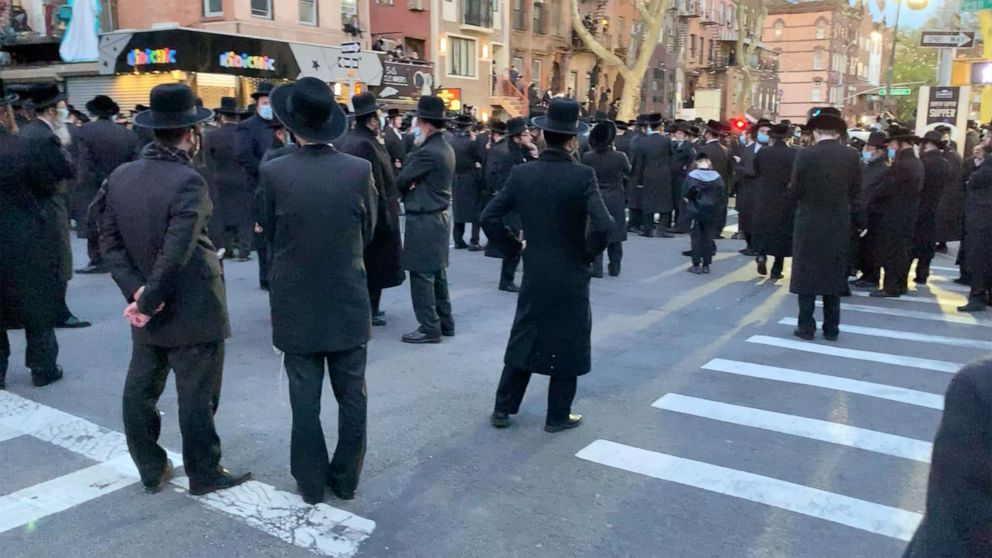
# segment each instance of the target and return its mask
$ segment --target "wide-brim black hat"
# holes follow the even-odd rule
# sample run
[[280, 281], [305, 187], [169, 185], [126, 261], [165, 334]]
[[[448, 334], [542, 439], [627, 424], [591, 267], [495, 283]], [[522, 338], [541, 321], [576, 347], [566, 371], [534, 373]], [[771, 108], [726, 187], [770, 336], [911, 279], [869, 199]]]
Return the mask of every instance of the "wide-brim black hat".
[[489, 123], [489, 127], [490, 131], [496, 134], [505, 135], [507, 131], [507, 127], [506, 123], [500, 120], [494, 120]]
[[653, 126], [662, 124], [664, 121], [661, 113], [646, 113], [638, 117], [638, 123], [644, 125]]
[[89, 113], [98, 117], [104, 117], [108, 118], [112, 117], [120, 112], [119, 105], [106, 95], [98, 95], [84, 105]]
[[284, 123], [288, 129], [298, 136], [315, 143], [330, 143], [345, 133], [348, 128], [348, 117], [335, 100], [333, 93], [326, 83], [317, 78], [305, 77], [294, 83], [281, 85], [273, 89], [269, 96], [274, 116]]
[[886, 134], [881, 132], [871, 132], [868, 139], [866, 143], [867, 146], [878, 148], [886, 147], [890, 140]]
[[402, 116], [400, 109], [396, 108], [390, 108], [387, 112], [387, 117], [390, 118], [398, 117]]
[[524, 134], [527, 130], [527, 121], [522, 117], [515, 117], [506, 122], [506, 135], [512, 137]]
[[153, 129], [173, 129], [190, 127], [198, 123], [210, 120], [213, 116], [212, 111], [196, 106], [195, 97], [191, 89], [182, 83], [157, 85], [150, 93], [150, 108], [135, 115], [133, 121], [134, 126]]
[[65, 100], [66, 96], [61, 91], [55, 81], [50, 83], [40, 84], [32, 86], [28, 92], [28, 99], [31, 103], [33, 109], [40, 110], [52, 107]]
[[760, 119], [752, 124], [750, 130], [756, 133], [759, 128], [766, 127], [770, 128], [774, 125], [772, 122], [766, 119]]
[[722, 123], [712, 119], [707, 121], [706, 125], [706, 130], [712, 133], [717, 134], [724, 134], [728, 132], [728, 127]]
[[613, 122], [618, 130], [622, 130], [624, 131], [628, 129], [629, 127], [627, 122], [619, 120]]
[[266, 96], [270, 96], [270, 95], [274, 88], [273, 84], [269, 82], [261, 82], [258, 86], [257, 90], [251, 94], [252, 99], [256, 100], [260, 97]]
[[575, 100], [566, 99], [553, 99], [550, 104], [545, 115], [534, 117], [533, 122], [536, 127], [548, 132], [570, 135], [576, 135], [584, 133], [589, 129], [589, 125], [579, 121], [580, 113], [580, 106]]
[[417, 110], [415, 116], [419, 119], [442, 121], [450, 120], [446, 115], [444, 100], [436, 96], [426, 95], [419, 98]]
[[605, 122], [610, 120], [608, 114], [602, 111], [596, 111], [594, 115], [594, 121], [598, 123], [601, 122]]
[[458, 114], [454, 120], [454, 124], [459, 127], [465, 128], [474, 125], [475, 119], [471, 115], [465, 114]]
[[838, 109], [831, 107], [825, 107], [821, 109], [814, 109], [810, 119], [806, 123], [807, 127], [814, 130], [832, 130], [841, 133], [846, 132], [848, 126], [841, 113]]
[[889, 142], [895, 141], [911, 143], [916, 143], [920, 138], [907, 128], [896, 125], [889, 128], [888, 132]]
[[18, 101], [19, 97], [16, 93], [7, 90], [4, 84], [2, 79], [0, 79], [0, 106], [5, 106], [14, 103]]
[[925, 133], [923, 137], [919, 138], [918, 143], [921, 145], [925, 143], [931, 143], [940, 149], [946, 149], [947, 143], [943, 138], [943, 136], [939, 131], [934, 130]]
[[221, 102], [220, 107], [214, 109], [216, 113], [224, 115], [235, 116], [241, 116], [247, 113], [247, 110], [238, 108], [237, 101], [234, 97], [225, 96], [221, 98]]
[[374, 93], [366, 92], [352, 97], [353, 115], [355, 118], [374, 113], [385, 107], [379, 103]]
[[792, 134], [792, 129], [790, 125], [786, 123], [778, 123], [770, 126], [769, 137], [777, 139], [782, 139], [790, 137]]
[[609, 146], [615, 139], [617, 132], [615, 124], [610, 121], [603, 121], [596, 124], [592, 129], [589, 135], [589, 147], [596, 148]]

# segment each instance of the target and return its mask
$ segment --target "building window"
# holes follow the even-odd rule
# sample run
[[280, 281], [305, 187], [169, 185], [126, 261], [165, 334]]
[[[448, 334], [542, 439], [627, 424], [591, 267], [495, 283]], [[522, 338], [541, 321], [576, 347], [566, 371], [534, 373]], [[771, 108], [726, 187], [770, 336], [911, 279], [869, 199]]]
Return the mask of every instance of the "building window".
[[251, 16], [266, 18], [272, 19], [272, 0], [251, 0]]
[[821, 18], [816, 21], [815, 27], [815, 35], [816, 39], [827, 39], [827, 21]]
[[488, 28], [492, 26], [494, 8], [493, 7], [493, 0], [462, 0], [462, 23], [466, 25], [470, 25], [478, 27]]
[[203, 0], [203, 15], [207, 17], [223, 16], [223, 9], [222, 0]]
[[471, 77], [476, 77], [476, 58], [477, 60], [476, 48], [477, 44], [475, 40], [466, 38], [449, 36], [449, 42], [450, 54], [448, 58], [448, 75], [454, 76]]
[[563, 36], [563, 25], [565, 18], [562, 14], [562, 4], [561, 0], [551, 0], [549, 14], [553, 27], [553, 33], [557, 36]]
[[821, 70], [825, 69], [824, 54], [826, 53], [822, 47], [815, 47], [813, 53], [813, 70]]
[[357, 25], [358, 8], [357, 4], [357, 0], [341, 0], [341, 20], [342, 26], [349, 24]]
[[774, 40], [779, 41], [783, 39], [785, 25], [783, 20], [779, 19], [775, 21], [773, 26]]
[[318, 24], [317, 9], [317, 0], [299, 0], [299, 22], [302, 24], [315, 26]]
[[544, 2], [533, 2], [533, 29], [535, 32], [543, 34], [547, 32], [547, 20]]
[[822, 83], [818, 81], [813, 83], [812, 87], [811, 96], [811, 102], [822, 102], [823, 98]]
[[532, 62], [531, 78], [532, 84], [533, 82], [540, 91], [542, 84], [542, 62], [538, 59], [534, 59]]
[[526, 24], [526, 12], [523, 0], [513, 0], [513, 25], [514, 29], [523, 31], [527, 29]]
[[394, 0], [376, 0], [377, 5], [383, 5], [390, 6], [394, 5]]

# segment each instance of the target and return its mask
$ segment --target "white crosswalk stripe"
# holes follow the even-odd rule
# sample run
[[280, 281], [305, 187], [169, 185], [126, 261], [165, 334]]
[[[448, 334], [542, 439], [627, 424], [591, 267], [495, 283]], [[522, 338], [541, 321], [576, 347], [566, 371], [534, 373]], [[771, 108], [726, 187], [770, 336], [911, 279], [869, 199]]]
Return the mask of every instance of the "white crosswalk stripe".
[[[903, 295], [897, 298], [886, 299], [888, 300], [906, 302], [948, 305], [962, 305], [966, 303], [967, 299], [954, 296], [941, 295], [937, 297], [927, 297], [907, 295]], [[855, 297], [861, 297], [866, 298], [871, 297], [871, 292], [853, 290], [851, 294]]]
[[[842, 310], [864, 313], [883, 315], [949, 323], [981, 327], [992, 328], [992, 320], [983, 319], [964, 314], [949, 314], [893, 308], [882, 306], [861, 305], [841, 302], [840, 306]], [[822, 307], [822, 301], [817, 301], [816, 305]]]
[[964, 364], [959, 363], [870, 351], [857, 350], [810, 342], [759, 335], [748, 338], [746, 342], [782, 348], [845, 358], [931, 370], [949, 373], [956, 373]]
[[764, 504], [905, 541], [909, 540], [921, 520], [921, 514], [756, 474], [634, 447], [605, 440], [597, 440], [575, 454], [581, 459], [663, 480]]
[[[926, 343], [930, 343], [992, 351], [992, 341], [986, 341], [973, 339], [925, 334], [896, 330], [840, 324], [840, 332], [846, 333], [911, 341]], [[784, 318], [777, 323], [784, 325], [797, 326], [799, 321], [795, 318]]]
[[667, 394], [652, 404], [656, 408], [715, 420], [797, 436], [928, 463], [932, 452], [931, 443], [837, 423], [719, 402], [676, 394]]

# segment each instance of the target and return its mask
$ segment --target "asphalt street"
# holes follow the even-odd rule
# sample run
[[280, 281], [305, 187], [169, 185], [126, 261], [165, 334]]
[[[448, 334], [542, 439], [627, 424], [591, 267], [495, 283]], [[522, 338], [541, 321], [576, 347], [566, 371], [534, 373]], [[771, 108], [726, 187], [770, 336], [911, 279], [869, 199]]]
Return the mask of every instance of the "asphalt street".
[[[257, 263], [225, 263], [233, 336], [228, 342], [223, 392], [217, 420], [227, 467], [252, 471], [257, 482], [207, 498], [190, 497], [181, 480], [161, 494], [143, 495], [123, 446], [120, 398], [131, 346], [122, 297], [108, 276], [77, 276], [70, 284], [69, 305], [76, 315], [95, 324], [86, 330], [58, 330], [65, 379], [47, 388], [34, 388], [22, 364], [23, 335], [15, 331], [8, 391], [0, 393], [0, 555], [7, 557], [386, 557], [899, 557], [923, 510], [931, 442], [938, 425], [945, 388], [957, 367], [992, 351], [992, 317], [957, 314], [965, 295], [953, 283], [953, 258], [939, 255], [931, 282], [902, 300], [844, 298], [840, 341], [799, 342], [791, 334], [797, 309], [786, 279], [773, 284], [755, 275], [753, 261], [737, 254], [741, 241], [721, 240], [711, 276], [686, 274], [688, 237], [671, 239], [633, 238], [626, 243], [622, 276], [593, 280], [593, 372], [580, 379], [574, 411], [586, 415], [582, 427], [555, 435], [543, 432], [547, 381], [537, 376], [511, 429], [495, 430], [488, 423], [516, 297], [497, 290], [500, 261], [464, 251], [452, 251], [450, 278], [457, 333], [439, 345], [405, 346], [399, 336], [416, 327], [406, 284], [384, 293], [388, 325], [375, 330], [368, 363], [369, 425], [367, 458], [357, 500], [308, 507], [297, 497], [289, 466], [290, 407], [280, 359], [272, 349], [266, 293], [257, 288]], [[161, 400], [164, 447], [181, 450], [172, 382]], [[330, 443], [335, 441], [336, 405], [326, 383], [323, 420]], [[85, 246], [76, 240], [77, 268], [82, 262]]]

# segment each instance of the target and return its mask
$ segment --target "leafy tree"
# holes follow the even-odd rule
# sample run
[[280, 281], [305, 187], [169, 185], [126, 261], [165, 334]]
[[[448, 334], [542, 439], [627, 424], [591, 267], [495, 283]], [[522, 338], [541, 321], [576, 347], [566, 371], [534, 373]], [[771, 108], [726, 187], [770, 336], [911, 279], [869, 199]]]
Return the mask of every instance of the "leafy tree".
[[[896, 57], [893, 74], [893, 83], [920, 82], [919, 86], [926, 85], [933, 86], [937, 84], [938, 49], [919, 47], [921, 31], [917, 29], [902, 29], [899, 33], [898, 41], [896, 47]], [[913, 120], [917, 109], [918, 99], [916, 94], [903, 97], [895, 97], [895, 117], [900, 120]], [[914, 91], [919, 85], [913, 85]], [[888, 62], [884, 60], [883, 67]]]

